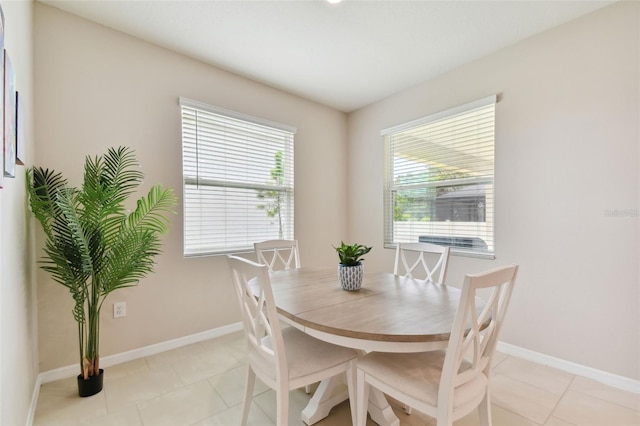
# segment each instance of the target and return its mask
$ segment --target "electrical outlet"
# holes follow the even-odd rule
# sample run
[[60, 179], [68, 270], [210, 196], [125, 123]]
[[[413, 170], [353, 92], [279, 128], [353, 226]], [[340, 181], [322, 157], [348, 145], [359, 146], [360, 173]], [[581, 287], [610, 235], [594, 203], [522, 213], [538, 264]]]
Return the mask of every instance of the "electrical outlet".
[[118, 302], [113, 304], [113, 314], [114, 318], [118, 318], [125, 317], [126, 315], [126, 302]]

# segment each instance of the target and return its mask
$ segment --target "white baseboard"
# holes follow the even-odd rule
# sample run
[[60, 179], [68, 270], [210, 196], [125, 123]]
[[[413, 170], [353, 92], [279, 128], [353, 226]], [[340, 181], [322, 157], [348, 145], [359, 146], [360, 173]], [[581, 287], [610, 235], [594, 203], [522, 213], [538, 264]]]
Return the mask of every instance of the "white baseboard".
[[638, 394], [640, 394], [640, 381], [578, 364], [510, 344], [498, 341], [497, 350], [506, 354], [510, 355], [540, 364], [549, 366], [569, 373], [584, 377], [589, 378], [607, 385]]
[[[120, 364], [140, 358], [156, 354], [198, 342], [211, 339], [242, 330], [242, 322], [236, 323], [194, 334], [151, 345], [144, 347], [121, 353], [103, 357], [100, 360], [101, 367], [107, 367]], [[79, 375], [79, 366], [75, 364], [40, 373], [38, 377], [38, 385], [66, 378]]]

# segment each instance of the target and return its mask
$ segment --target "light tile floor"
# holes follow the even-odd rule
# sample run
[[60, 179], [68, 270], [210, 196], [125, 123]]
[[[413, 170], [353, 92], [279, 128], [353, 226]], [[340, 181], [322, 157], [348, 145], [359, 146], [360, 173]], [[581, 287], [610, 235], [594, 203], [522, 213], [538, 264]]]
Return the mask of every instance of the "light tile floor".
[[[242, 332], [169, 351], [105, 369], [104, 391], [92, 397], [78, 398], [75, 377], [45, 384], [41, 388], [33, 425], [142, 425], [151, 426], [162, 425], [235, 426], [239, 423], [246, 368], [246, 344]], [[590, 426], [640, 426], [640, 396], [551, 368], [498, 353], [494, 362], [494, 374], [491, 382], [493, 425], [498, 426]], [[275, 393], [259, 381], [256, 386], [248, 424], [256, 426], [275, 426]], [[435, 420], [415, 410], [408, 416], [396, 401], [390, 401], [403, 426], [435, 426]], [[302, 389], [290, 393], [290, 425], [304, 425], [299, 416], [310, 397]], [[349, 405], [346, 401], [334, 409], [318, 426], [341, 426], [351, 424]], [[474, 412], [456, 422], [455, 426], [478, 425], [478, 412]], [[375, 425], [369, 418], [368, 425]]]

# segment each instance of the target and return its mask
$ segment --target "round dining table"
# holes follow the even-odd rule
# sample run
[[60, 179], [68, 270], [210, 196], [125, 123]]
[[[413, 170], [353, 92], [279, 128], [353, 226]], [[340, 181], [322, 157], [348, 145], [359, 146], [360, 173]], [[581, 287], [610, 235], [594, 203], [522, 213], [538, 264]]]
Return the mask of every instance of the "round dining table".
[[[365, 273], [361, 290], [347, 291], [340, 287], [336, 268], [303, 268], [271, 272], [270, 279], [276, 307], [282, 320], [308, 334], [324, 341], [368, 352], [416, 352], [436, 350], [446, 348], [461, 294], [458, 288], [417, 279], [399, 276], [386, 272]], [[308, 426], [327, 416], [331, 408], [348, 397], [345, 392], [336, 396], [334, 390], [339, 383], [334, 379], [322, 381], [302, 414], [302, 419]], [[381, 425], [398, 425], [399, 421], [381, 392], [371, 392], [369, 413], [374, 421]], [[478, 301], [478, 309], [482, 309], [482, 302]]]

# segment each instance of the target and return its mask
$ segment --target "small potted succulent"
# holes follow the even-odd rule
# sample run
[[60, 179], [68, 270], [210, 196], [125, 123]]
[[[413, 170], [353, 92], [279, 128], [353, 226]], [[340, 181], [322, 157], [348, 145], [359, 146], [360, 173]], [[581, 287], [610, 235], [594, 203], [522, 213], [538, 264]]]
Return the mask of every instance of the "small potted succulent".
[[356, 243], [348, 245], [343, 242], [342, 241], [340, 246], [334, 248], [338, 254], [340, 262], [338, 266], [338, 275], [341, 286], [344, 290], [353, 291], [358, 290], [361, 288], [363, 277], [363, 270], [362, 257], [369, 252], [372, 248]]

